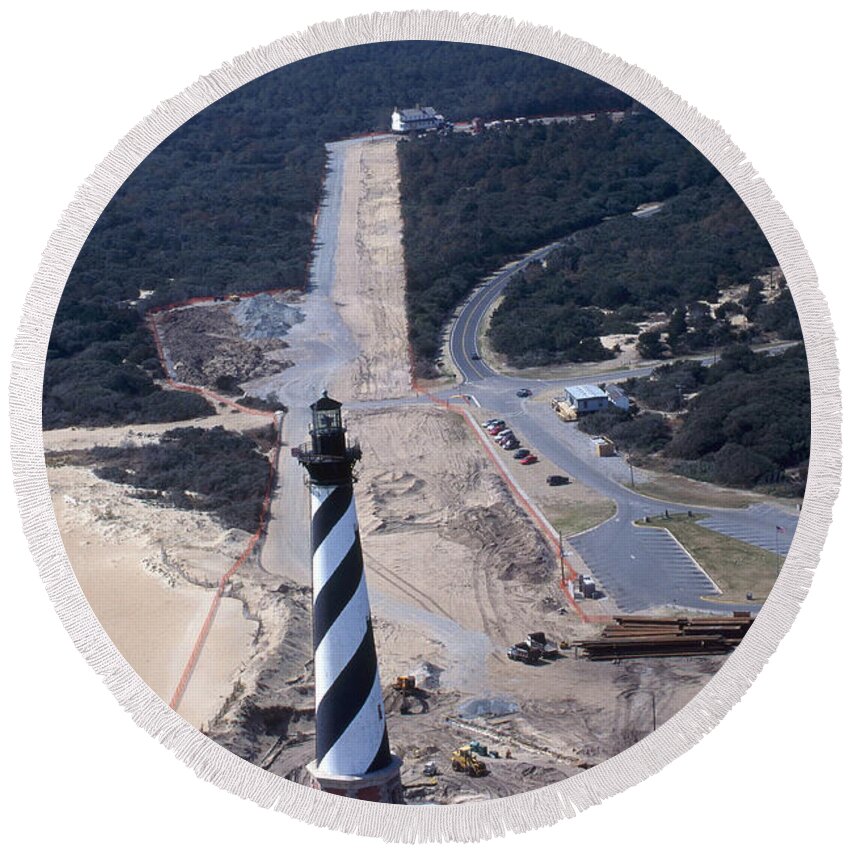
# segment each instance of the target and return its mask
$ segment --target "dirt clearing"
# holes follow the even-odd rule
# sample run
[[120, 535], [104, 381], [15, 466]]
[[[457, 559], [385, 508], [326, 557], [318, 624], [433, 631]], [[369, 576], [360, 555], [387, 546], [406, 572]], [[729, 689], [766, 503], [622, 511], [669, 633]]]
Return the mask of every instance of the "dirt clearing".
[[332, 296], [343, 320], [350, 329], [360, 349], [357, 359], [334, 378], [334, 393], [343, 399], [381, 399], [407, 395], [411, 392], [405, 303], [405, 277], [396, 139], [363, 142], [346, 149], [342, 205], [344, 210], [356, 210], [355, 214], [341, 217], [334, 284]]
[[226, 390], [228, 385], [276, 373], [293, 364], [284, 353], [288, 346], [283, 338], [293, 325], [304, 319], [297, 306], [303, 296], [294, 293], [263, 293], [234, 302], [214, 302], [176, 308], [157, 315], [155, 319], [171, 376], [178, 381], [194, 385]]

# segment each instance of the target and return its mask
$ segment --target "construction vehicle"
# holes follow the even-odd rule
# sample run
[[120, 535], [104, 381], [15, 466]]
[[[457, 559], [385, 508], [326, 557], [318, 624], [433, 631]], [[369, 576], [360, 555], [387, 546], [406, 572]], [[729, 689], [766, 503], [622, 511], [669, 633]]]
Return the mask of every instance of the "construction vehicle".
[[478, 758], [467, 744], [453, 751], [451, 758], [452, 769], [456, 772], [462, 772], [472, 777], [479, 777], [484, 776], [488, 773], [488, 769]]
[[578, 417], [577, 411], [563, 399], [553, 399], [552, 404], [553, 409], [560, 419], [566, 422], [576, 421]]
[[542, 652], [539, 648], [530, 646], [525, 643], [517, 643], [507, 649], [507, 657], [512, 660], [520, 661], [526, 664], [533, 664], [539, 661], [542, 656]]
[[410, 693], [416, 690], [416, 681], [415, 676], [409, 675], [398, 676], [392, 686], [394, 690], [404, 693]]
[[539, 649], [543, 658], [549, 659], [558, 657], [559, 653], [559, 647], [552, 641], [548, 640], [543, 632], [528, 633], [526, 644], [532, 648]]
[[425, 763], [423, 767], [423, 775], [430, 777], [438, 776], [438, 771], [436, 763], [434, 761], [430, 761]]
[[227, 300], [232, 303], [239, 303], [241, 300], [241, 296], [237, 294], [230, 294], [227, 296]]

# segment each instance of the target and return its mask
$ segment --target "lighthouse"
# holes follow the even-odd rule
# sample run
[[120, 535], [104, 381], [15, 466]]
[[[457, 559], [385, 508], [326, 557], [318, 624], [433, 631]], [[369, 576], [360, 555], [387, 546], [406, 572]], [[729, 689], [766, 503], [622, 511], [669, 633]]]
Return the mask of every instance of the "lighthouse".
[[326, 393], [311, 406], [312, 420], [309, 443], [292, 451], [306, 470], [311, 504], [312, 581], [316, 743], [314, 760], [308, 766], [312, 786], [331, 793], [373, 801], [403, 803], [400, 775], [401, 759], [390, 752], [355, 504], [353, 468], [362, 455], [358, 445], [349, 443], [342, 423], [341, 404]]

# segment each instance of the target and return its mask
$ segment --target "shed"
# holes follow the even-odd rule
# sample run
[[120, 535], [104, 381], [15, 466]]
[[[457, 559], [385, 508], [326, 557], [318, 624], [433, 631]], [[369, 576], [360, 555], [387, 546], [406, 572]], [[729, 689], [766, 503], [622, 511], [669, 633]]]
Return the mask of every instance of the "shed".
[[606, 409], [609, 404], [609, 398], [605, 391], [595, 385], [578, 385], [565, 387], [565, 397], [568, 404], [579, 414], [584, 414]]
[[616, 449], [614, 443], [609, 439], [602, 436], [592, 438], [592, 440], [598, 457], [613, 457], [616, 453]]
[[622, 410], [627, 411], [630, 409], [630, 399], [620, 387], [614, 384], [609, 384], [606, 388], [606, 393], [608, 397], [610, 404]]

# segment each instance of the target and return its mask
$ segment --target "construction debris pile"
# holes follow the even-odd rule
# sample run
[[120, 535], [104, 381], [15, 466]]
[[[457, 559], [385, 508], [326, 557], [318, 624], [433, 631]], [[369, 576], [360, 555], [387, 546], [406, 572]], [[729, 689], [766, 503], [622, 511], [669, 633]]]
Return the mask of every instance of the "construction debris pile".
[[239, 300], [238, 306], [231, 308], [231, 314], [241, 327], [241, 335], [248, 340], [279, 339], [285, 337], [293, 325], [304, 320], [304, 313], [298, 308], [287, 302], [287, 296], [291, 299], [292, 295], [260, 293], [253, 297]]
[[737, 612], [731, 617], [656, 617], [624, 615], [615, 617], [613, 623], [605, 626], [599, 638], [576, 642], [572, 645], [588, 660], [602, 661], [648, 657], [665, 657], [725, 654], [737, 647], [753, 622], [753, 616], [747, 612]]

